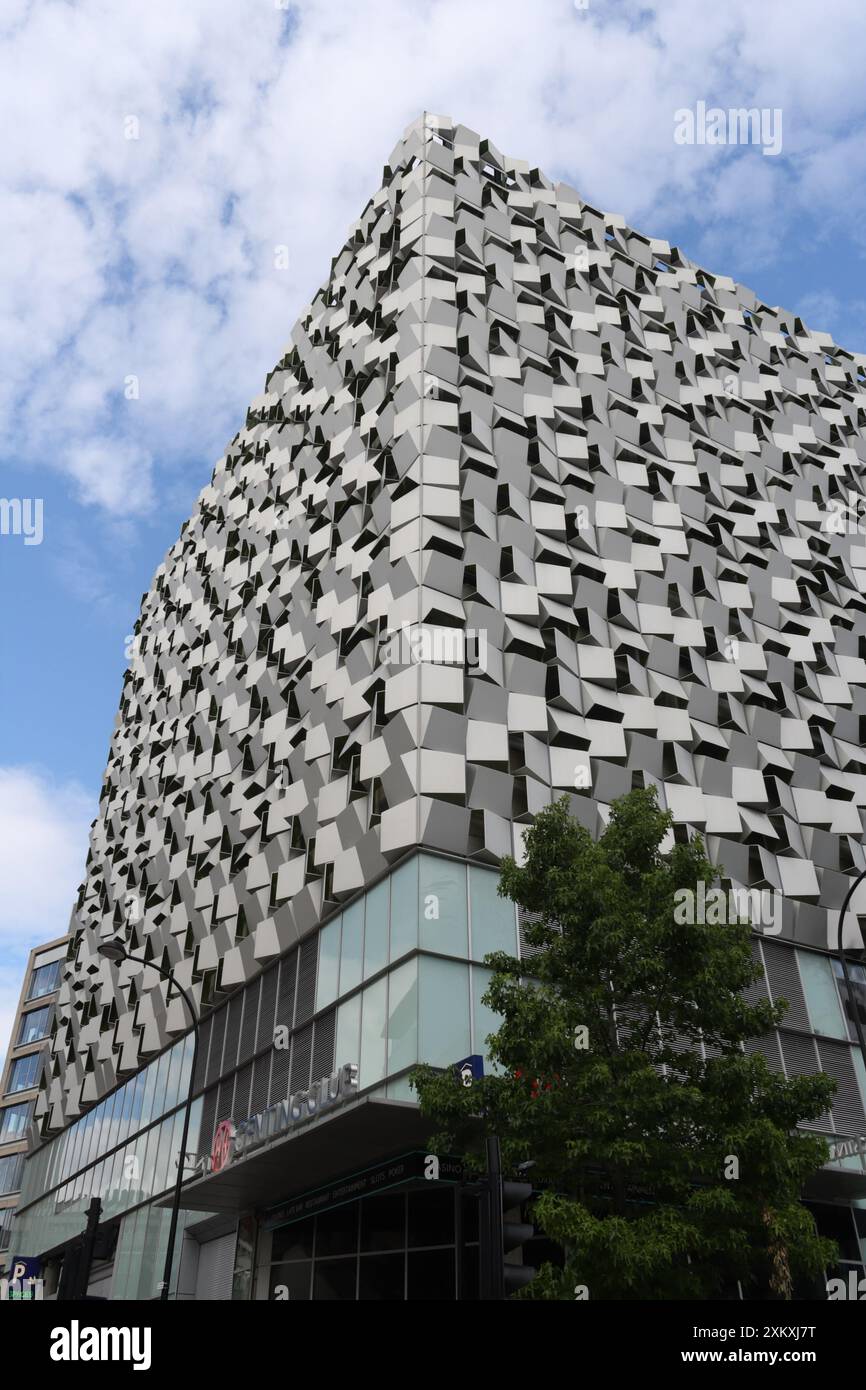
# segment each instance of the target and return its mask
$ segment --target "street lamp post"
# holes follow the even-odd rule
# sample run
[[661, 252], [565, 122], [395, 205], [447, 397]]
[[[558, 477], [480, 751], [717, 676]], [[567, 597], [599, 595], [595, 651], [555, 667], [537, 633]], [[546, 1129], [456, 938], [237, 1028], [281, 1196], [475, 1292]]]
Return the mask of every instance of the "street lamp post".
[[109, 939], [98, 946], [99, 954], [116, 962], [127, 960], [146, 965], [155, 970], [172, 984], [183, 998], [192, 1020], [193, 1040], [193, 1052], [178, 1163], [178, 1169], [173, 1198], [170, 1224], [160, 1301], [168, 1301], [184, 1171], [186, 1150], [197, 1064], [199, 1043], [199, 1021], [193, 1004], [187, 992], [178, 982], [171, 971], [167, 971], [152, 961], [128, 953], [122, 943]]
[[837, 932], [837, 953], [841, 963], [848, 998], [863, 1062], [866, 1068], [866, 1042], [857, 1001], [854, 995], [845, 952], [842, 942], [843, 924], [847, 908], [856, 888], [866, 877], [866, 869], [864, 869], [853, 882], [849, 888], [840, 911]]

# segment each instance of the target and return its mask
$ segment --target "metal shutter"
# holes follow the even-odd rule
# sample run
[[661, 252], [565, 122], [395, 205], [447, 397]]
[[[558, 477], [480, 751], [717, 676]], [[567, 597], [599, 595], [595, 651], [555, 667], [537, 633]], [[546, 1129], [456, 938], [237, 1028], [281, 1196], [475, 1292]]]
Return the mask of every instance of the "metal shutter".
[[318, 948], [318, 934], [314, 934], [306, 939], [300, 947], [298, 970], [297, 995], [295, 1025], [301, 1025], [311, 1019], [315, 1009], [315, 989]]
[[521, 960], [527, 960], [538, 954], [543, 948], [529, 945], [526, 940], [525, 933], [525, 927], [541, 920], [541, 914], [537, 912], [530, 912], [519, 906], [518, 911], [519, 952]]
[[781, 998], [786, 999], [790, 1006], [785, 1015], [785, 1025], [795, 1029], [811, 1030], [795, 951], [792, 947], [765, 941], [763, 947], [767, 973], [774, 1002]]
[[761, 1053], [765, 1058], [771, 1070], [780, 1073], [783, 1069], [778, 1034], [775, 1032], [756, 1039], [749, 1039], [744, 1042], [744, 1049], [747, 1054]]
[[280, 974], [277, 1006], [275, 1023], [284, 1024], [290, 1031], [293, 1026], [294, 1020], [295, 994], [298, 954], [297, 948], [291, 955], [283, 959], [280, 964]]
[[216, 1123], [218, 1124], [225, 1119], [233, 1118], [234, 1075], [228, 1079], [220, 1083], [218, 1090], [218, 1099], [216, 1111]]
[[749, 1005], [753, 1005], [769, 998], [766, 973], [759, 942], [753, 938], [751, 943], [753, 960], [761, 969], [761, 977], [743, 991], [743, 996]]
[[253, 1071], [253, 1080], [251, 1089], [249, 1114], [254, 1114], [265, 1108], [268, 1100], [271, 1053], [267, 1052], [255, 1060]]
[[249, 1103], [253, 1068], [252, 1062], [245, 1066], [237, 1072], [234, 1101], [234, 1114], [236, 1119], [243, 1119], [252, 1113]]
[[218, 1088], [214, 1087], [204, 1095], [201, 1121], [200, 1125], [199, 1152], [210, 1154], [212, 1147], [214, 1134], [216, 1126], [216, 1111]]
[[310, 1082], [310, 1071], [312, 1051], [312, 1025], [308, 1025], [293, 1036], [291, 1075], [291, 1091], [307, 1088]]
[[236, 1241], [236, 1231], [229, 1234], [204, 1243], [200, 1246], [195, 1297], [195, 1301], [231, 1301]]
[[194, 1090], [198, 1091], [204, 1086], [208, 1059], [209, 1045], [212, 1029], [212, 1016], [208, 1016], [199, 1028], [199, 1037], [198, 1054], [195, 1073]]
[[258, 1018], [259, 999], [261, 990], [261, 976], [252, 985], [248, 986], [244, 993], [244, 1010], [241, 1030], [238, 1061], [242, 1064], [251, 1058], [255, 1050], [256, 1031]]
[[227, 1019], [222, 1068], [223, 1074], [236, 1066], [243, 1004], [243, 992], [239, 992], [229, 1000], [226, 1011]]
[[273, 1104], [277, 1101], [286, 1098], [289, 1093], [289, 1065], [291, 1053], [291, 1040], [289, 1037], [287, 1046], [283, 1049], [274, 1049], [269, 1090], [269, 1103]]
[[[802, 1037], [779, 1029], [786, 1070], [789, 1077], [819, 1074], [822, 1069], [818, 1056], [814, 1037]], [[801, 1128], [831, 1131], [832, 1127], [829, 1112], [814, 1120], [802, 1123]]]
[[262, 976], [260, 1009], [259, 1013], [256, 1051], [271, 1046], [273, 1041], [274, 1017], [277, 988], [277, 966], [273, 966]]
[[855, 1137], [864, 1132], [864, 1108], [856, 1075], [853, 1064], [851, 1048], [842, 1042], [828, 1042], [821, 1040], [818, 1045], [823, 1070], [837, 1082], [837, 1091], [831, 1102], [836, 1131], [840, 1134]]
[[222, 1070], [222, 1055], [227, 1013], [226, 1009], [222, 1007], [213, 1016], [211, 1040], [207, 1072], [207, 1084], [209, 1085], [220, 1077]]
[[336, 1010], [332, 1010], [315, 1021], [314, 1033], [311, 1080], [313, 1083], [331, 1074], [335, 1063], [335, 1034]]

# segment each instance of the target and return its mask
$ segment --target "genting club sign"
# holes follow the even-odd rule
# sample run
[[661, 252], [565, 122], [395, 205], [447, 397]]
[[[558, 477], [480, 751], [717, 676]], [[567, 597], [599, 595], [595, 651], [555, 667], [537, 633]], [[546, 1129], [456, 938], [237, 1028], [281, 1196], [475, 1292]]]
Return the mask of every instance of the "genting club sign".
[[324, 1077], [307, 1089], [299, 1091], [238, 1123], [230, 1119], [223, 1120], [217, 1127], [210, 1156], [209, 1168], [211, 1173], [218, 1173], [248, 1152], [280, 1134], [284, 1133], [343, 1103], [358, 1092], [358, 1066], [354, 1063], [345, 1063], [328, 1077]]

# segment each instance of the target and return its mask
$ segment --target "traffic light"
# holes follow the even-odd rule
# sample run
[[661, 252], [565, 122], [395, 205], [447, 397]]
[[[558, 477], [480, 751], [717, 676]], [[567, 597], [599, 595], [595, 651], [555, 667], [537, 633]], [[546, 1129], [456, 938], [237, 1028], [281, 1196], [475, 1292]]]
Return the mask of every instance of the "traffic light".
[[487, 1300], [503, 1300], [533, 1279], [538, 1271], [533, 1267], [512, 1261], [507, 1258], [536, 1235], [534, 1226], [521, 1219], [521, 1207], [532, 1196], [533, 1188], [529, 1182], [504, 1181], [502, 1177], [499, 1139], [494, 1136], [487, 1139], [487, 1182], [482, 1204], [482, 1279], [481, 1298]]

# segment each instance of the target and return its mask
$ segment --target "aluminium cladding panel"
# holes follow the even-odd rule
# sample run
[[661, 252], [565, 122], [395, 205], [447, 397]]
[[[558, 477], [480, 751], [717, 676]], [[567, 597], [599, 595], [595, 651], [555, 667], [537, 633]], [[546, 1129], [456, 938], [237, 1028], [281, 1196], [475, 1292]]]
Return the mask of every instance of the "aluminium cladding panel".
[[[598, 836], [614, 799], [634, 783], [654, 786], [680, 834], [698, 832], [738, 884], [782, 895], [782, 937], [824, 950], [852, 873], [865, 866], [866, 554], [856, 524], [866, 504], [866, 361], [735, 282], [634, 229], [447, 117], [427, 115], [408, 128], [317, 293], [144, 598], [73, 928], [73, 962], [60, 994], [51, 1098], [40, 1096], [39, 1118], [55, 1126], [119, 1076], [185, 1026], [180, 1001], [140, 972], [133, 1004], [118, 968], [95, 953], [131, 893], [141, 891], [141, 912], [129, 924], [130, 945], [165, 954], [200, 1007], [250, 980], [416, 844], [491, 863], [520, 850], [520, 829], [561, 793], [582, 825]], [[266, 1046], [284, 1004], [280, 970], [271, 966], [261, 985], [257, 1046]], [[101, 1010], [80, 1018], [81, 988], [114, 1000], [119, 1019], [112, 1039], [101, 1033]], [[214, 1081], [237, 1044], [225, 1021], [213, 1027], [206, 1075]], [[310, 1023], [314, 985], [301, 954], [292, 1023]], [[771, 989], [793, 989], [792, 964], [774, 948], [769, 955]], [[437, 634], [466, 636], [462, 661], [437, 653]], [[409, 656], [393, 638], [417, 626], [428, 644]], [[256, 1062], [250, 1094], [269, 1086]], [[777, 1038], [764, 1045], [780, 1067]]]
[[766, 969], [774, 1002], [781, 998], [786, 999], [788, 1006], [784, 1020], [787, 1027], [811, 1031], [811, 1027], [797, 961], [797, 951], [789, 944], [768, 941], [764, 941], [763, 948]]
[[271, 1049], [212, 1087], [204, 1093], [199, 1133], [199, 1153], [210, 1154], [215, 1128], [224, 1118], [239, 1121], [259, 1112], [332, 1072], [335, 1065], [335, 1033], [336, 1009], [330, 1009], [314, 1022], [292, 1033], [289, 1048]]

